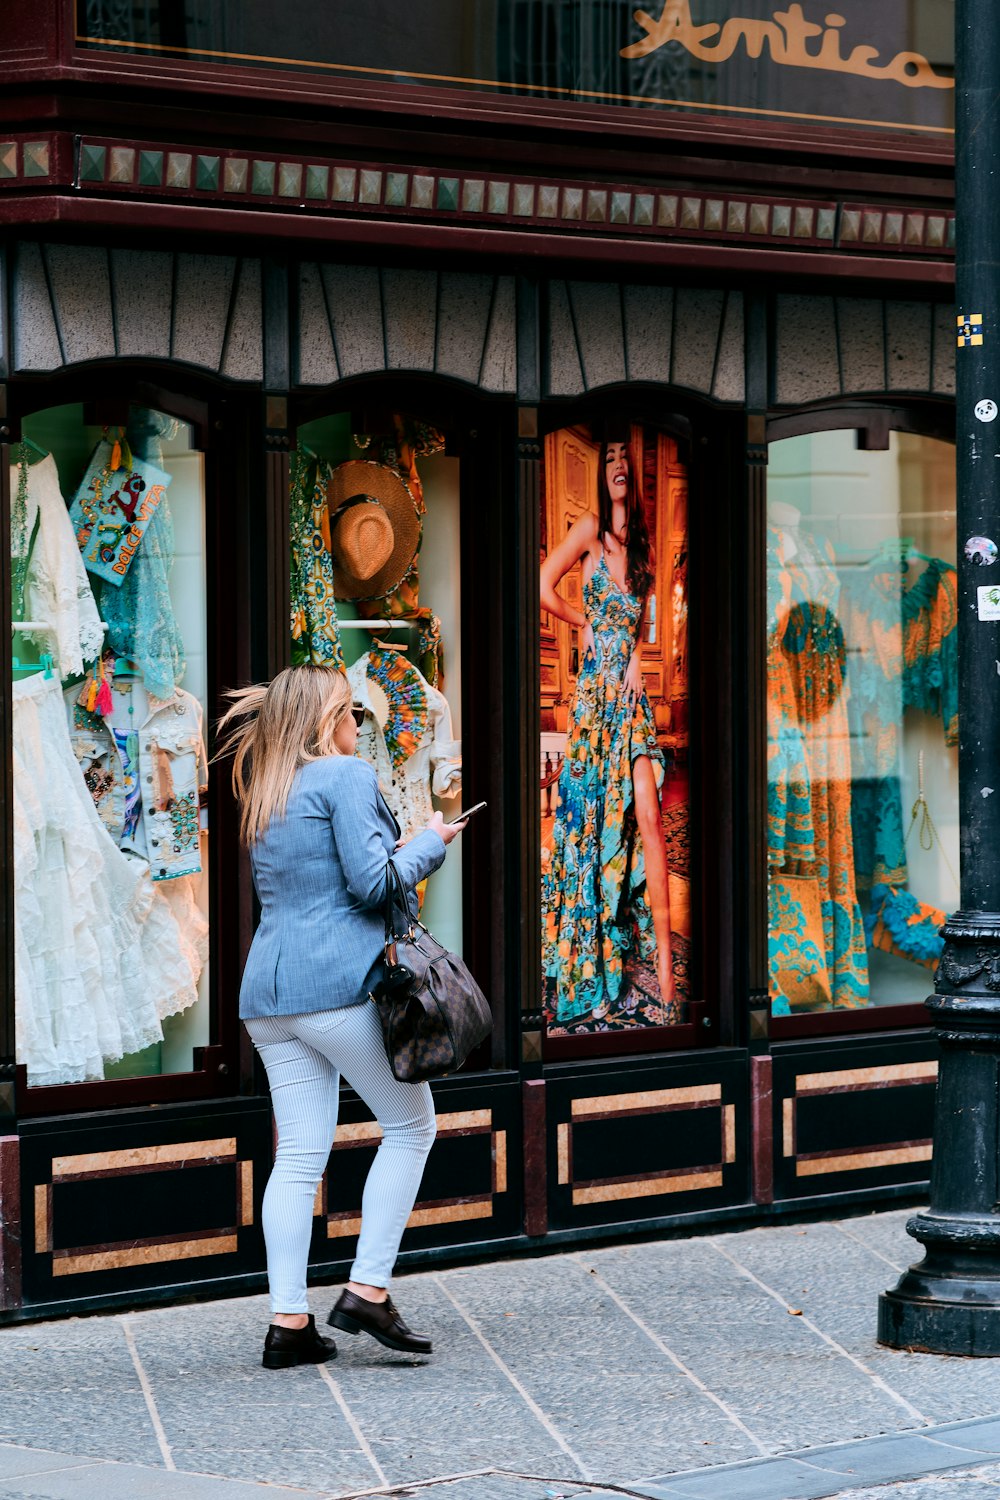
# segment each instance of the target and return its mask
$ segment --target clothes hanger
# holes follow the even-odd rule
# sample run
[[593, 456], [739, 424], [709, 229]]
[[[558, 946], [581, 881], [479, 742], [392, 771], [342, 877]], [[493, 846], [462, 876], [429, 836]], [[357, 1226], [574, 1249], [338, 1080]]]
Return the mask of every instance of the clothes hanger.
[[[12, 668], [15, 674], [21, 678], [42, 672], [46, 679], [51, 679], [54, 674], [54, 657], [50, 651], [39, 652], [37, 658], [33, 660], [24, 655], [24, 647], [27, 643], [23, 644], [12, 656]], [[16, 635], [21, 632], [28, 631], [37, 632], [51, 629], [42, 622], [32, 621], [12, 621], [12, 634]]]
[[367, 623], [373, 637], [373, 644], [381, 650], [403, 653], [407, 651], [409, 646], [409, 640], [397, 641], [381, 640], [380, 635], [381, 631], [393, 629], [409, 629], [409, 622], [384, 620], [375, 620]]

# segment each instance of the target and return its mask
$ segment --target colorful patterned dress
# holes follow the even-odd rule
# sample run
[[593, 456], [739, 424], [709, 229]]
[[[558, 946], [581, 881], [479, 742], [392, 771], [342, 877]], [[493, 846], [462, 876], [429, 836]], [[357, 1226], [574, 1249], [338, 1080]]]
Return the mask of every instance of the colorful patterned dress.
[[856, 893], [851, 815], [851, 760], [845, 676], [845, 643], [838, 617], [839, 583], [829, 542], [796, 532], [794, 549], [786, 545], [785, 533], [768, 530], [768, 762], [769, 983], [772, 1011], [776, 1016], [804, 1010], [851, 1008], [870, 1003], [865, 933]]
[[568, 728], [566, 754], [559, 780], [552, 850], [542, 853], [543, 971], [558, 1025], [600, 1010], [616, 1001], [624, 982], [625, 960], [632, 953], [655, 964], [656, 944], [645, 878], [644, 854], [634, 812], [633, 763], [640, 756], [650, 757], [659, 789], [665, 776], [653, 716], [644, 691], [633, 709], [624, 701], [623, 682], [643, 617], [643, 602], [617, 585], [603, 556], [583, 589], [583, 608], [595, 636], [596, 654], [585, 657], [577, 682]]

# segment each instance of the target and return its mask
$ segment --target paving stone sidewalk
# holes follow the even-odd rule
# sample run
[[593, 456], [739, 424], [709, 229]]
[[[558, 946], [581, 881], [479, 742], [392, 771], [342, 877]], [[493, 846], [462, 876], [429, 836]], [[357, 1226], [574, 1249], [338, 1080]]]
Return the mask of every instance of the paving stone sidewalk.
[[[1000, 1360], [957, 1360], [881, 1349], [874, 1340], [877, 1295], [915, 1255], [902, 1210], [847, 1220], [621, 1246], [408, 1276], [395, 1291], [409, 1322], [434, 1334], [437, 1352], [427, 1361], [394, 1355], [367, 1339], [338, 1335], [340, 1358], [327, 1366], [268, 1373], [258, 1363], [268, 1310], [262, 1297], [0, 1329], [0, 1500], [259, 1500], [267, 1494], [313, 1500], [395, 1494], [426, 1500], [609, 1500], [612, 1495], [658, 1500], [876, 1500], [1000, 1500]], [[322, 1322], [335, 1293], [314, 1287], [311, 1305]]]

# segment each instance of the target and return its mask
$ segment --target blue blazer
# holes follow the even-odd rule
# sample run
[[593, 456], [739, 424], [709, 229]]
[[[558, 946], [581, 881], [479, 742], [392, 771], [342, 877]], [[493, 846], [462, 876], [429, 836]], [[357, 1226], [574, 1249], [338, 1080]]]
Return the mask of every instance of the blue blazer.
[[330, 756], [306, 764], [297, 771], [284, 818], [274, 820], [250, 848], [253, 877], [262, 913], [246, 964], [240, 992], [240, 1018], [317, 1012], [364, 1002], [384, 947], [384, 904], [387, 862], [391, 854], [407, 891], [443, 863], [446, 845], [435, 832], [423, 831], [394, 853], [400, 828], [380, 793], [374, 768], [356, 757]]

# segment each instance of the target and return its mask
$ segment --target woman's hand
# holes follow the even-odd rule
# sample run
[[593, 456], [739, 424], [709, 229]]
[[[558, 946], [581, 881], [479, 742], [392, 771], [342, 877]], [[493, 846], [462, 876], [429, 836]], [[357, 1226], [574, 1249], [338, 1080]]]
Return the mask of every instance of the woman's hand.
[[446, 846], [463, 831], [466, 825], [466, 821], [452, 825], [445, 822], [442, 813], [435, 811], [427, 825], [427, 830], [437, 833]]
[[581, 636], [582, 660], [584, 661], [590, 656], [596, 657], [596, 645], [594, 632], [592, 624], [588, 621], [584, 627]]
[[640, 654], [637, 649], [632, 654], [623, 679], [623, 692], [626, 702], [633, 708], [643, 693], [644, 688]]

